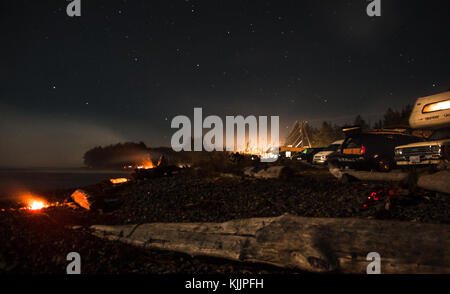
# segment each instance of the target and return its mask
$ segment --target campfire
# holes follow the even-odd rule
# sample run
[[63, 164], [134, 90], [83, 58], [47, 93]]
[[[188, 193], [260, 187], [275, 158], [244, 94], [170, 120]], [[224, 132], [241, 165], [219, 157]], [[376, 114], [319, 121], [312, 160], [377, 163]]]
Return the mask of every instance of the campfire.
[[137, 165], [137, 169], [152, 169], [156, 167], [153, 163], [150, 157], [150, 155], [147, 155], [147, 156], [141, 163]]
[[[74, 206], [69, 203], [54, 202], [50, 202], [45, 199], [41, 197], [30, 194], [27, 194], [23, 196], [19, 203], [22, 206], [18, 208], [11, 208], [7, 210], [11, 211], [18, 210], [22, 210], [34, 212], [39, 212], [45, 209], [52, 207], [63, 207], [61, 206], [70, 207], [74, 208], [72, 207]], [[6, 209], [1, 210], [6, 212]]]
[[48, 207], [48, 206], [45, 202], [38, 200], [33, 200], [29, 205], [27, 208], [27, 209], [32, 210], [40, 210], [40, 209]]
[[38, 212], [43, 210], [44, 209], [51, 207], [61, 206], [62, 205], [58, 202], [51, 203], [44, 199], [44, 198], [30, 194], [26, 194], [28, 195], [23, 196], [21, 201], [20, 202], [23, 206], [17, 209], [22, 210]]
[[50, 206], [48, 202], [45, 200], [41, 198], [31, 195], [26, 195], [28, 196], [24, 196], [23, 200], [24, 206], [22, 209], [34, 211], [38, 211], [44, 208], [46, 208]]

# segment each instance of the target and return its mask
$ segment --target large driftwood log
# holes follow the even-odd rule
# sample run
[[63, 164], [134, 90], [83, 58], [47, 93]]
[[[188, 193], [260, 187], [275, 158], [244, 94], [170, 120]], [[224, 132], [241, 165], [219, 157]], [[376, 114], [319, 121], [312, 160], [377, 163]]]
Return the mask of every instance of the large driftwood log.
[[350, 170], [352, 169], [346, 170], [341, 170], [337, 168], [330, 168], [329, 170], [332, 175], [339, 179], [341, 179], [344, 175], [348, 175], [359, 180], [374, 181], [390, 181], [395, 182], [407, 180], [408, 174], [404, 172], [398, 171], [384, 172], [368, 171]]
[[[338, 168], [334, 167], [330, 167], [329, 170], [332, 175], [339, 179], [342, 179], [346, 176], [350, 176], [355, 179], [367, 181], [380, 181], [395, 182], [406, 181], [409, 177], [408, 173], [399, 171], [383, 172], [366, 171], [352, 170], [342, 170]], [[424, 189], [432, 191], [450, 194], [450, 170], [443, 170], [431, 174], [427, 173], [422, 173], [417, 176], [417, 186]]]
[[427, 224], [360, 219], [309, 218], [285, 215], [272, 218], [258, 218], [235, 220], [223, 223], [150, 223], [137, 225], [109, 226], [98, 225], [92, 226], [93, 232], [98, 237], [125, 242], [136, 246], [181, 252], [196, 256], [213, 256], [237, 261], [263, 263], [289, 268], [318, 272], [366, 273], [366, 268], [370, 262], [366, 259], [368, 252], [378, 252], [381, 256], [381, 273], [450, 273], [450, 226], [445, 224]]
[[444, 170], [432, 174], [428, 174], [420, 175], [418, 178], [417, 185], [422, 188], [429, 190], [450, 194], [450, 170]]

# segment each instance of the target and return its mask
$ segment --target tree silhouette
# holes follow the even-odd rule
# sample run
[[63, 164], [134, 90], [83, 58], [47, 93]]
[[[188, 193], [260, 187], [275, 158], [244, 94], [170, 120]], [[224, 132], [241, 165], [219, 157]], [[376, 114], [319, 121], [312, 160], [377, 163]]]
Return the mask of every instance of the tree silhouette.
[[143, 142], [137, 143], [129, 142], [124, 143], [120, 143], [103, 147], [99, 146], [93, 148], [87, 151], [84, 155], [84, 164], [89, 167], [96, 168], [121, 168], [124, 166], [134, 165], [141, 162], [149, 154], [147, 146]]

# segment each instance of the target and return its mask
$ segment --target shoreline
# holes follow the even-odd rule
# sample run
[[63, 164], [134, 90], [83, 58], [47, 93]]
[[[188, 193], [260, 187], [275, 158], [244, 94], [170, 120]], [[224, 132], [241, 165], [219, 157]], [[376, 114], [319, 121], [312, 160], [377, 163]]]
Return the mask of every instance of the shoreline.
[[[417, 194], [415, 199], [391, 199], [389, 209], [383, 202], [366, 209], [361, 206], [370, 192], [376, 189], [393, 187], [388, 183], [359, 182], [342, 185], [325, 170], [317, 169], [299, 169], [293, 178], [283, 180], [277, 179], [262, 180], [238, 175], [223, 177], [220, 173], [202, 170], [190, 170], [181, 174], [144, 180], [137, 180], [115, 186], [107, 183], [100, 183], [82, 188], [113, 198], [120, 198], [123, 203], [118, 209], [111, 211], [98, 211], [66, 207], [51, 207], [40, 212], [22, 211], [8, 211], [0, 213], [0, 235], [4, 236], [5, 244], [0, 254], [6, 265], [0, 272], [17, 273], [64, 273], [66, 265], [65, 257], [68, 252], [79, 251], [83, 261], [83, 273], [99, 274], [134, 273], [156, 274], [179, 273], [185, 274], [206, 273], [210, 274], [267, 273], [300, 273], [299, 271], [261, 265], [238, 263], [216, 258], [191, 257], [180, 253], [141, 249], [114, 241], [102, 240], [92, 235], [89, 226], [94, 225], [122, 225], [155, 222], [220, 222], [242, 218], [279, 216], [285, 213], [307, 217], [370, 218], [411, 222], [450, 224], [450, 196], [434, 194]], [[70, 196], [69, 189], [66, 194], [57, 197]], [[73, 231], [72, 226], [80, 226]]]

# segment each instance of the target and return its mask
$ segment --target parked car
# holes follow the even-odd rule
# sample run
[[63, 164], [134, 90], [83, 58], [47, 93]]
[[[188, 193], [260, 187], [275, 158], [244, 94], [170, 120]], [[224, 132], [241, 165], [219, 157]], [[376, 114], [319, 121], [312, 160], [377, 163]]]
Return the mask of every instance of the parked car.
[[308, 163], [312, 163], [313, 158], [315, 154], [319, 152], [324, 150], [326, 148], [321, 147], [319, 148], [308, 148], [304, 150], [296, 155], [295, 155], [294, 159], [307, 161]]
[[415, 143], [396, 147], [395, 152], [395, 159], [397, 164], [403, 166], [431, 165], [444, 168], [450, 167], [450, 91], [417, 99], [409, 120], [411, 127], [418, 129], [428, 128], [433, 130], [432, 135], [424, 142]]
[[389, 171], [396, 166], [394, 158], [394, 150], [396, 146], [417, 142], [423, 139], [403, 132], [384, 130], [374, 130], [369, 132], [355, 132], [348, 134], [342, 145], [341, 150], [328, 157], [328, 163], [339, 168], [348, 168], [362, 170], [375, 170], [385, 172]]
[[339, 140], [334, 142], [322, 151], [319, 152], [314, 155], [313, 160], [313, 164], [326, 164], [329, 156], [335, 152], [337, 152], [341, 146], [344, 141], [345, 140]]

